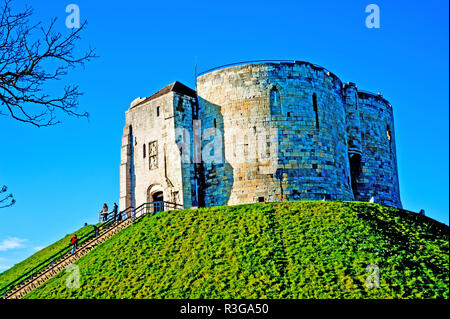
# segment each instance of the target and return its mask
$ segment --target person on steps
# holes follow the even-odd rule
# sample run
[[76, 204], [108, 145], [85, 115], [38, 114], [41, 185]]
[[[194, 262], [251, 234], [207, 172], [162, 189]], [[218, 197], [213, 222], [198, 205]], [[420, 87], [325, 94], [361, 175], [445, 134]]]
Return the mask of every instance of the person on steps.
[[119, 220], [118, 217], [119, 219], [118, 212], [118, 206], [115, 202], [113, 206], [113, 211], [114, 221], [118, 221]]
[[75, 233], [71, 240], [72, 248], [72, 255], [75, 254], [77, 243], [79, 239], [78, 238], [76, 234]]
[[100, 213], [101, 218], [102, 222], [105, 222], [107, 220], [108, 212], [108, 207], [106, 203], [104, 203], [103, 207]]

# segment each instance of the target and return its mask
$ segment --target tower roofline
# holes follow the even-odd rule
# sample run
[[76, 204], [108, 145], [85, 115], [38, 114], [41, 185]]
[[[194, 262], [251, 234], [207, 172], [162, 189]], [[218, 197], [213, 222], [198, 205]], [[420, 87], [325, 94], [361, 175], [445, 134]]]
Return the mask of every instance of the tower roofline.
[[215, 67], [202, 72], [198, 73], [197, 77], [198, 79], [202, 77], [207, 74], [217, 71], [221, 71], [229, 68], [240, 67], [263, 65], [306, 65], [315, 70], [324, 72], [326, 75], [332, 77], [340, 83], [338, 84], [342, 87], [343, 83], [341, 79], [337, 75], [325, 68], [319, 65], [310, 62], [297, 60], [255, 60], [251, 61], [245, 61], [232, 63]]
[[151, 100], [155, 99], [168, 93], [173, 92], [192, 97], [196, 97], [197, 95], [196, 91], [181, 83], [182, 82], [175, 81], [148, 97], [144, 99], [140, 102], [130, 107], [130, 109], [134, 108]]
[[358, 92], [358, 97], [361, 98], [365, 99], [371, 97], [375, 98], [375, 99], [383, 101], [383, 102], [391, 107], [392, 107], [389, 101], [382, 96], [381, 93], [379, 93], [377, 94], [369, 91], [363, 90], [359, 90], [358, 88], [357, 94]]

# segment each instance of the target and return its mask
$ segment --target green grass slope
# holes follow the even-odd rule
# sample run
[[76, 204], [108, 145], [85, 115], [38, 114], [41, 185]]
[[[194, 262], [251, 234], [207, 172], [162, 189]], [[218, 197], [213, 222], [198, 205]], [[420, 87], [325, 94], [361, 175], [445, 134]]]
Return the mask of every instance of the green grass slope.
[[[449, 238], [448, 227], [424, 216], [397, 209], [369, 203], [300, 201], [268, 204], [254, 204], [229, 207], [218, 207], [165, 212], [146, 216], [101, 245], [77, 262], [80, 274], [80, 288], [66, 288], [66, 281], [70, 281], [74, 274], [63, 272], [26, 296], [28, 298], [449, 298]], [[367, 288], [366, 281], [373, 271], [365, 272], [368, 265], [376, 265], [379, 269], [379, 288]]]
[[86, 226], [73, 233], [69, 234], [68, 233], [65, 237], [51, 245], [37, 252], [28, 258], [12, 267], [4, 272], [0, 274], [0, 295], [2, 291], [1, 288], [5, 286], [23, 274], [32, 269], [39, 264], [55, 254], [62, 249], [68, 246], [73, 235], [76, 233], [78, 237], [81, 237], [89, 232], [93, 230], [93, 226]]

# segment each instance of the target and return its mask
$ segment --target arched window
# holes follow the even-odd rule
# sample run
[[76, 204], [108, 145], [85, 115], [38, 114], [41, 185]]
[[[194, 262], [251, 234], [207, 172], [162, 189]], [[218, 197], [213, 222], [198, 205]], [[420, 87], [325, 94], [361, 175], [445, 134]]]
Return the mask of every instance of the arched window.
[[280, 93], [278, 89], [274, 86], [271, 88], [270, 95], [270, 103], [271, 115], [281, 115], [281, 106]]
[[271, 106], [280, 106], [280, 94], [277, 88], [275, 87], [276, 86], [272, 87], [270, 94], [271, 104]]
[[317, 97], [316, 93], [313, 93], [312, 99], [313, 101], [313, 107], [315, 115], [315, 121], [316, 129], [319, 129], [319, 117], [318, 110]]
[[180, 97], [178, 100], [178, 102], [176, 110], [180, 112], [183, 112], [183, 99]]
[[361, 155], [359, 154], [349, 154], [350, 170], [351, 185], [355, 200], [359, 199], [358, 183], [362, 170]]
[[391, 151], [392, 151], [392, 135], [389, 124], [387, 124], [386, 131], [387, 138], [389, 142], [389, 146]]

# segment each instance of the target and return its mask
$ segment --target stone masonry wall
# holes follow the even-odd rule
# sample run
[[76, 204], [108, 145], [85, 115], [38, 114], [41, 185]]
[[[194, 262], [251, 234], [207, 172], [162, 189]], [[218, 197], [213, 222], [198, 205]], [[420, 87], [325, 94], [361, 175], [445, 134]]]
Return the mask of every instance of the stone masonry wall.
[[393, 113], [392, 106], [382, 97], [369, 93], [359, 92], [359, 112], [361, 125], [362, 153], [362, 169], [360, 177], [358, 181], [358, 190], [360, 194], [356, 200], [367, 201], [374, 195], [376, 202], [391, 206], [402, 207], [400, 196], [397, 166], [397, 162]]
[[[199, 98], [199, 109], [203, 132], [213, 127], [214, 120], [219, 131], [223, 130], [224, 160], [220, 167], [214, 164], [205, 166], [206, 189], [205, 193], [207, 205], [248, 203], [257, 201], [260, 197], [270, 201], [297, 199], [353, 199], [349, 182], [349, 170], [347, 158], [347, 143], [345, 127], [345, 109], [342, 98], [340, 81], [334, 76], [307, 63], [291, 64], [285, 63], [277, 64], [270, 63], [239, 66], [219, 70], [198, 77], [197, 90]], [[271, 105], [271, 89], [276, 89], [279, 93], [279, 100], [276, 105]], [[316, 114], [313, 103], [313, 93], [316, 95], [319, 128], [316, 127]], [[268, 149], [277, 153], [265, 156]], [[255, 140], [255, 135], [264, 136]], [[251, 159], [252, 153], [257, 155]]]
[[[188, 188], [188, 185], [183, 184], [180, 155], [175, 139], [174, 100], [174, 93], [171, 92], [167, 94], [130, 109], [126, 113], [126, 119], [125, 128], [131, 125], [133, 134], [133, 154], [126, 156], [126, 152], [122, 152], [122, 163], [128, 163], [127, 167], [134, 166], [134, 186], [135, 206], [151, 201], [151, 192], [163, 191], [164, 200], [183, 203], [183, 199], [184, 187]], [[156, 168], [150, 169], [150, 144], [157, 141], [157, 145]], [[133, 191], [130, 189], [121, 189], [121, 198], [126, 198], [127, 194]], [[121, 185], [125, 183], [126, 177], [126, 171], [121, 171]], [[126, 208], [124, 204], [125, 200], [121, 200], [120, 210]], [[156, 114], [159, 106], [159, 116]], [[144, 143], [146, 153], [144, 158]], [[124, 139], [128, 138], [124, 135]]]
[[354, 83], [349, 82], [344, 85], [337, 76], [323, 68], [307, 62], [263, 63], [233, 66], [203, 74], [197, 78], [197, 94], [179, 83], [172, 86], [171, 90], [161, 90], [150, 98], [134, 101], [127, 112], [122, 142], [120, 174], [120, 209], [152, 201], [152, 193], [162, 190], [165, 201], [180, 203], [186, 208], [197, 206], [231, 205], [264, 201], [297, 200], [352, 200], [369, 201], [372, 197], [381, 204], [401, 207], [399, 187], [393, 114], [391, 105], [381, 96], [358, 90]]
[[175, 161], [180, 161], [181, 168], [182, 188], [182, 197], [176, 202], [184, 205], [184, 208], [189, 208], [194, 205], [194, 207], [197, 200], [197, 178], [195, 175], [194, 165], [193, 132], [193, 125], [197, 104], [197, 99], [192, 97], [173, 92], [174, 121], [176, 129], [175, 134], [175, 143], [177, 143], [178, 149], [181, 155], [171, 159]]

